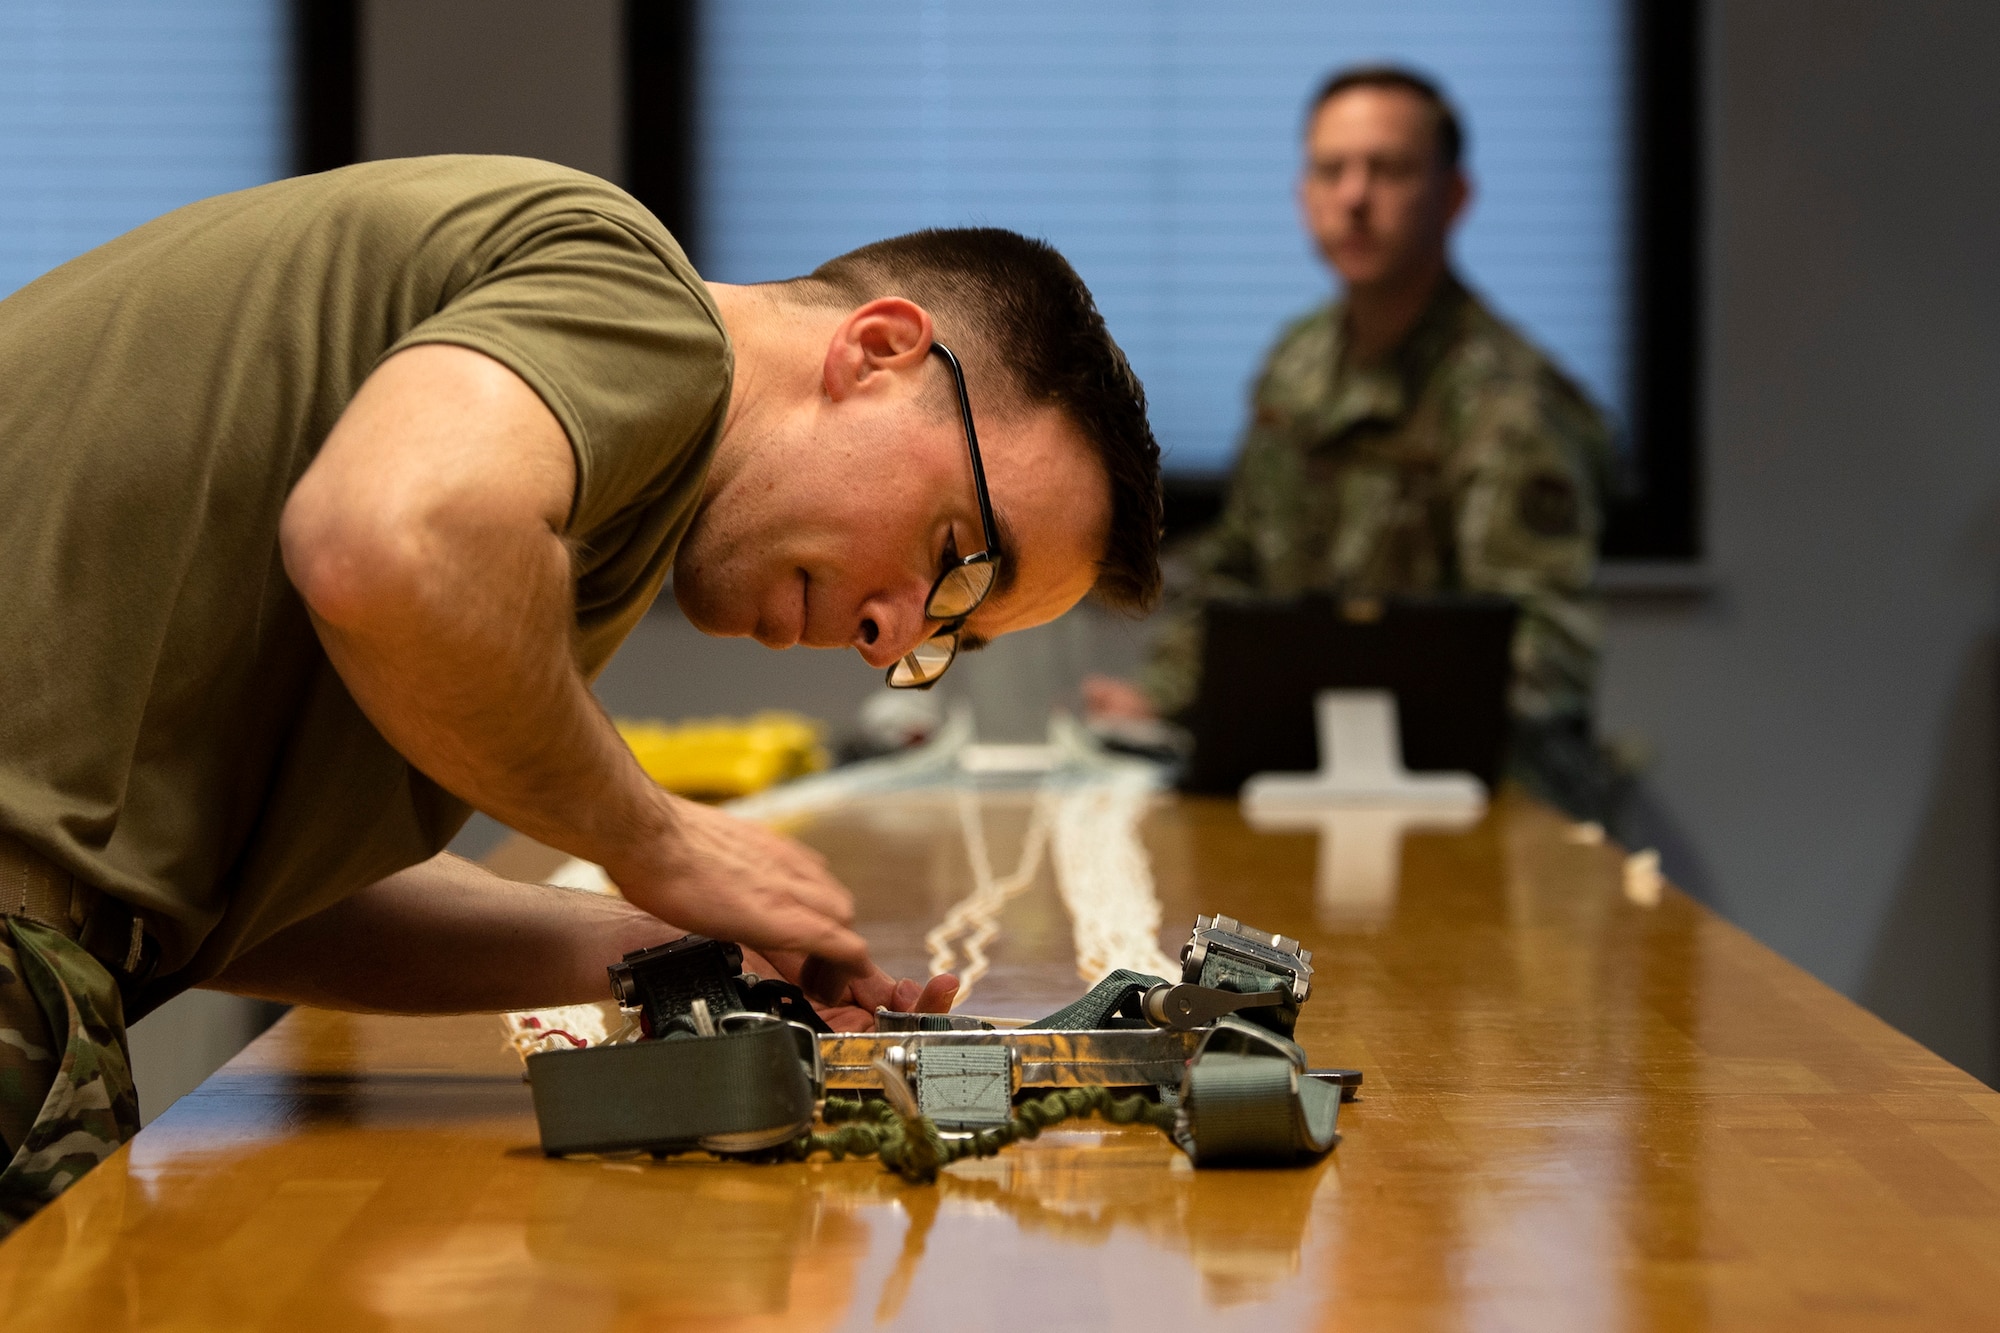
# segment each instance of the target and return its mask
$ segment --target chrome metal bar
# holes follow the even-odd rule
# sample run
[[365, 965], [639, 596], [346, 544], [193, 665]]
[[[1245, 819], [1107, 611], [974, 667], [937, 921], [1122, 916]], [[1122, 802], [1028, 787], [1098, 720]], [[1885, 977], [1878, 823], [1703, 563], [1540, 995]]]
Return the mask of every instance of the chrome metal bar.
[[1001, 1045], [1011, 1049], [1018, 1063], [1021, 1087], [1049, 1087], [1178, 1085], [1201, 1032], [1154, 1029], [1063, 1031], [1043, 1029], [1016, 1029], [999, 1031], [835, 1033], [819, 1036], [827, 1089], [879, 1089], [882, 1080], [872, 1065], [895, 1047]]

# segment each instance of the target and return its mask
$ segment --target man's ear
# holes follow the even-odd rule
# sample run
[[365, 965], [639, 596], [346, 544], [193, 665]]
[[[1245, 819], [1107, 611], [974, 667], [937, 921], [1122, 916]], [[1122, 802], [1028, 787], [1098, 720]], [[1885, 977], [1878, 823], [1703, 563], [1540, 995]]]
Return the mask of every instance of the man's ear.
[[1447, 187], [1446, 206], [1446, 225], [1448, 229], [1460, 221], [1472, 199], [1473, 191], [1470, 178], [1463, 169], [1454, 169]]
[[823, 384], [828, 397], [837, 403], [858, 392], [867, 392], [892, 382], [895, 376], [925, 367], [935, 332], [931, 314], [917, 303], [901, 297], [882, 297], [855, 308], [836, 328], [828, 346], [823, 367]]

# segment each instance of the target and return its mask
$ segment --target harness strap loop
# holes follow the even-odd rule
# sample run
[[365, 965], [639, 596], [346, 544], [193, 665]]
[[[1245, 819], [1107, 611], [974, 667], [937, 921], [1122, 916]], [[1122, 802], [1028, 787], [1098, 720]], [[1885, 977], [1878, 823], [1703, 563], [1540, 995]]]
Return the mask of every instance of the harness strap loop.
[[543, 1052], [528, 1058], [527, 1067], [544, 1152], [551, 1155], [640, 1149], [666, 1154], [702, 1148], [718, 1152], [751, 1152], [786, 1142], [806, 1132], [813, 1122], [815, 1093], [791, 1023], [769, 1022], [708, 1037], [678, 1037], [576, 1050]]
[[1340, 1087], [1306, 1076], [1306, 1056], [1297, 1044], [1262, 1027], [1227, 1016], [1206, 1033], [1191, 1060], [1182, 1090], [1183, 1120], [1176, 1137], [1196, 1166], [1223, 1164], [1287, 1164], [1329, 1151], [1336, 1144]]

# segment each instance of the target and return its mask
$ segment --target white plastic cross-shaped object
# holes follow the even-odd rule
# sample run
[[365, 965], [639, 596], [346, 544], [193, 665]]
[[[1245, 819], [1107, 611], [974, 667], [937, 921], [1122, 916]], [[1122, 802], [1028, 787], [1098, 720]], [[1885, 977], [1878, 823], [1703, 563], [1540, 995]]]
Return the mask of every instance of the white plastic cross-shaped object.
[[1247, 780], [1240, 800], [1246, 823], [1264, 831], [1317, 830], [1320, 834], [1316, 879], [1317, 912], [1325, 925], [1380, 923], [1392, 912], [1399, 878], [1402, 836], [1413, 829], [1448, 831], [1470, 826], [1483, 814], [1488, 793], [1479, 778], [1467, 773], [1412, 774], [1403, 765], [1394, 696], [1384, 691], [1323, 691], [1314, 700], [1322, 767], [1315, 773], [1262, 773]]

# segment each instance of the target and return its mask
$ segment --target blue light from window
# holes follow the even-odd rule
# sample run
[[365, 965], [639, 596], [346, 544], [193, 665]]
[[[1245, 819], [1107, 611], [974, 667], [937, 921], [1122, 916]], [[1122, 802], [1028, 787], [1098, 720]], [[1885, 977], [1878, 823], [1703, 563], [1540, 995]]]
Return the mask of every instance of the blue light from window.
[[288, 173], [287, 5], [278, 0], [8, 0], [0, 5], [0, 294], [155, 216], [202, 197], [259, 184]]

